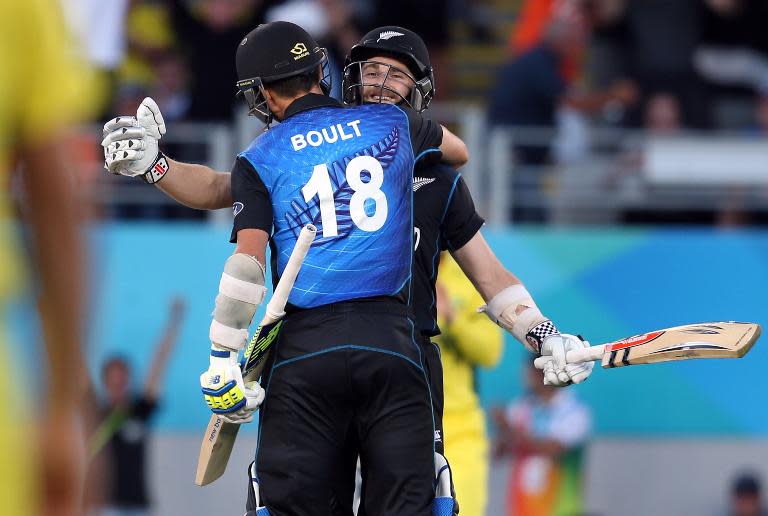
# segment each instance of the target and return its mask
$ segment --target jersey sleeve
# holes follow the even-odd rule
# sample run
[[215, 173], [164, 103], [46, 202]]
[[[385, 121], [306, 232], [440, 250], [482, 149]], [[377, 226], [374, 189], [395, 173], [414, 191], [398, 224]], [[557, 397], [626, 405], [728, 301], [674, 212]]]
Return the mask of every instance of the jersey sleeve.
[[141, 396], [136, 399], [131, 411], [133, 416], [143, 421], [149, 420], [156, 410], [158, 404], [156, 400], [143, 396]]
[[234, 222], [230, 242], [237, 243], [237, 232], [244, 229], [260, 229], [271, 234], [273, 219], [273, 213], [270, 195], [263, 181], [251, 163], [243, 156], [237, 158], [231, 174], [231, 189], [233, 201]]
[[485, 222], [483, 218], [477, 213], [471, 194], [461, 175], [457, 175], [444, 220], [441, 229], [441, 250], [453, 251], [461, 248], [478, 232]]
[[408, 118], [414, 155], [418, 156], [423, 152], [430, 149], [434, 149], [437, 151], [430, 154], [430, 161], [439, 161], [441, 154], [438, 149], [442, 143], [443, 135], [442, 128], [439, 123], [424, 117], [412, 109], [408, 108], [402, 108]]

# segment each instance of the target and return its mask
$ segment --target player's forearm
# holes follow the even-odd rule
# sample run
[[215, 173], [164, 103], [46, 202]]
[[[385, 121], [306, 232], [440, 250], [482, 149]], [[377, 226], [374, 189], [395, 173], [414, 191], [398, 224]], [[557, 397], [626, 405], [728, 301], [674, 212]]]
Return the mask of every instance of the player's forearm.
[[511, 285], [520, 284], [520, 280], [503, 266], [483, 238], [482, 234], [478, 232], [466, 245], [451, 254], [469, 279], [486, 302], [493, 298], [498, 293]]
[[207, 210], [212, 210], [230, 207], [233, 203], [230, 186], [230, 173], [218, 172], [209, 167], [203, 165], [184, 163], [169, 159], [169, 170], [164, 178], [156, 184], [159, 189], [182, 204], [196, 209]]
[[170, 353], [177, 339], [179, 331], [179, 326], [175, 324], [168, 327], [162, 337], [151, 366], [144, 389], [144, 394], [149, 398], [156, 399], [158, 396], [160, 384], [165, 370]]
[[466, 145], [461, 139], [446, 128], [442, 126], [443, 134], [443, 139], [439, 149], [442, 153], [442, 160], [452, 166], [458, 168], [466, 164], [469, 158], [468, 150]]
[[26, 150], [22, 156], [24, 167], [24, 184], [28, 207], [25, 214], [33, 239], [33, 252], [40, 284], [39, 305], [48, 358], [49, 394], [48, 400], [53, 410], [68, 410], [78, 405], [86, 387], [86, 374], [81, 351], [84, 297], [85, 288], [84, 269], [85, 256], [80, 228], [81, 216], [72, 188], [72, 176], [61, 166], [71, 161], [66, 158], [64, 144], [50, 143]]

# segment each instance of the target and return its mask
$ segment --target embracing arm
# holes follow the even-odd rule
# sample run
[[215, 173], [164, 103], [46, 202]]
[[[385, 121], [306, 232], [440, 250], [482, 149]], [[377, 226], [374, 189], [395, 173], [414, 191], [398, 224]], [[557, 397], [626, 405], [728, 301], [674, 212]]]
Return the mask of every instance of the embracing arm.
[[545, 384], [561, 386], [571, 383], [581, 383], [591, 374], [593, 363], [566, 365], [565, 352], [572, 349], [581, 349], [589, 345], [573, 335], [561, 334], [551, 320], [542, 314], [531, 295], [517, 277], [505, 269], [483, 238], [479, 231], [468, 243], [452, 253], [455, 259], [487, 304], [479, 308], [493, 321], [507, 331], [531, 352], [554, 357], [545, 368]]
[[211, 210], [232, 206], [229, 174], [217, 172], [206, 166], [179, 162], [170, 159], [159, 150], [159, 141], [166, 132], [166, 126], [159, 108], [153, 99], [147, 97], [140, 105], [135, 116], [119, 116], [107, 122], [104, 127], [102, 144], [104, 148], [105, 168], [113, 174], [135, 177], [139, 176], [146, 182], [154, 184], [165, 193], [182, 204], [197, 209]]
[[218, 172], [204, 165], [190, 164], [168, 159], [169, 169], [162, 181], [156, 183], [157, 187], [165, 193], [180, 203], [195, 209], [211, 210], [232, 207], [232, 196], [230, 186], [230, 172]]
[[522, 284], [520, 280], [503, 266], [489, 246], [480, 232], [477, 232], [465, 245], [451, 254], [469, 279], [486, 302], [490, 300], [497, 294], [509, 286]]
[[466, 145], [461, 139], [446, 128], [442, 126], [443, 137], [442, 142], [439, 148], [442, 153], [442, 160], [455, 168], [458, 168], [466, 164], [469, 158], [468, 150]]

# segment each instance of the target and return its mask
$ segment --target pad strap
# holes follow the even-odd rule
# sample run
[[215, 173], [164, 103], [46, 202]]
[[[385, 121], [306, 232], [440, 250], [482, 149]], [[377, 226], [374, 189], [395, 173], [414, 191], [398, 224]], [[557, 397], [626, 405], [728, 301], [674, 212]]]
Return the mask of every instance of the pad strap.
[[266, 287], [258, 284], [242, 280], [230, 275], [225, 272], [222, 275], [219, 287], [219, 292], [229, 297], [237, 300], [255, 305], [259, 305], [263, 302], [266, 292]]
[[219, 346], [230, 350], [237, 351], [245, 348], [248, 338], [248, 329], [239, 329], [228, 327], [213, 319], [210, 326], [209, 337], [212, 342]]

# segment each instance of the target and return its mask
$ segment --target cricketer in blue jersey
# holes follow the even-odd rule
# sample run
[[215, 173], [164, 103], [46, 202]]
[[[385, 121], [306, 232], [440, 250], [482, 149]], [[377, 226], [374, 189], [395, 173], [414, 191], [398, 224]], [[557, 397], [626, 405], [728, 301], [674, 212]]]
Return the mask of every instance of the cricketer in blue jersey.
[[434, 496], [434, 428], [428, 382], [407, 303], [413, 250], [412, 199], [413, 166], [418, 155], [427, 152], [438, 157], [443, 135], [441, 127], [410, 110], [391, 105], [372, 105], [347, 108], [325, 95], [322, 69], [325, 53], [302, 28], [284, 21], [259, 26], [245, 37], [237, 51], [238, 86], [251, 112], [272, 126], [239, 155], [231, 174], [231, 192], [236, 207], [232, 239], [238, 246], [226, 264], [211, 328], [211, 367], [200, 379], [209, 400], [234, 423], [247, 420], [263, 394], [258, 386], [245, 386], [231, 365], [247, 334], [243, 334], [263, 293], [265, 246], [272, 246], [273, 274], [280, 276], [303, 225], [313, 223], [319, 230], [296, 280], [278, 340], [274, 343], [261, 380], [266, 393], [261, 409], [259, 447], [252, 470], [248, 514], [299, 515], [352, 514], [346, 497], [354, 485], [354, 457], [361, 456], [366, 514], [430, 515]]
[[[240, 156], [232, 176], [233, 198], [243, 206], [235, 218], [233, 241], [241, 229], [256, 228], [268, 232], [274, 227], [271, 238], [277, 274], [281, 275], [302, 227], [310, 223], [318, 227], [318, 235], [308, 254], [288, 302], [297, 307], [308, 308], [350, 299], [399, 295], [410, 277], [412, 211], [411, 207], [412, 173], [414, 160], [408, 116], [398, 106], [370, 105], [354, 110], [343, 109], [326, 97], [314, 98], [310, 95], [288, 111], [288, 121], [260, 135]], [[271, 202], [263, 203], [264, 189]]]

